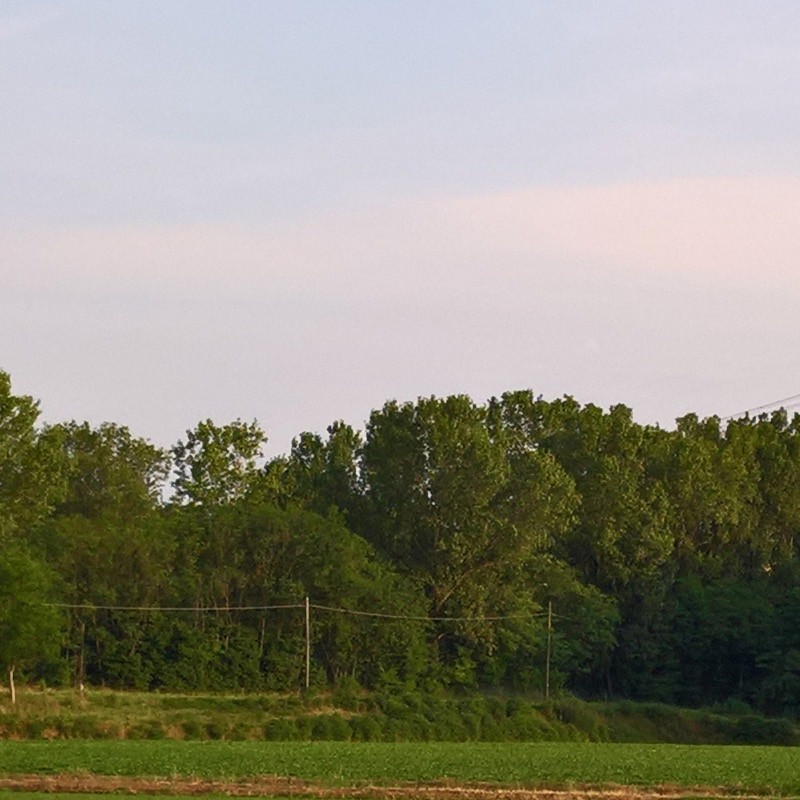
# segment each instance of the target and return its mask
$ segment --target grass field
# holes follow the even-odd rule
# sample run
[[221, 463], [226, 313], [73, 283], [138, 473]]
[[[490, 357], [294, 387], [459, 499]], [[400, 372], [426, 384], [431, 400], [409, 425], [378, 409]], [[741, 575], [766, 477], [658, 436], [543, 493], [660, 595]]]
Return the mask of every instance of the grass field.
[[729, 790], [800, 796], [800, 748], [778, 747], [663, 745], [584, 743], [416, 743], [271, 742], [81, 741], [28, 742], [0, 741], [0, 771], [1, 775], [80, 773], [115, 776], [188, 777], [222, 780], [241, 780], [270, 774], [308, 780], [328, 785], [355, 786], [366, 783], [433, 782], [445, 780], [465, 783], [484, 782], [519, 786], [609, 784], [640, 786], [724, 787]]

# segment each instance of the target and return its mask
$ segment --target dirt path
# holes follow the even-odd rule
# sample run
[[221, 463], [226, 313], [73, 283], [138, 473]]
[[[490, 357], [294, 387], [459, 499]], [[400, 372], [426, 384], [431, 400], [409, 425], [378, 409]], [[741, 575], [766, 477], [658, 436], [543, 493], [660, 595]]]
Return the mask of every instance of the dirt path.
[[[654, 787], [606, 786], [580, 786], [563, 788], [514, 788], [482, 784], [411, 784], [388, 786], [331, 787], [295, 779], [266, 776], [249, 781], [219, 781], [178, 778], [165, 779], [120, 777], [83, 774], [64, 774], [51, 776], [25, 775], [0, 778], [0, 790], [57, 793], [89, 793], [158, 794], [182, 796], [217, 794], [238, 797], [274, 796], [331, 800], [353, 798], [365, 800], [682, 800], [701, 797], [716, 798], [730, 797], [740, 800], [767, 800], [767, 795], [745, 795], [718, 788], [661, 786]], [[780, 800], [792, 800], [784, 796]]]

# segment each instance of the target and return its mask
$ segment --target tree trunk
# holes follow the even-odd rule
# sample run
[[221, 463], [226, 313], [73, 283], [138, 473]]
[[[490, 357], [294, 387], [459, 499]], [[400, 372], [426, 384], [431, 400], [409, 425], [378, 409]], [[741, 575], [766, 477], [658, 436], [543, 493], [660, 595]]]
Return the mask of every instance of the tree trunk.
[[14, 680], [14, 676], [15, 666], [11, 665], [8, 671], [9, 680], [9, 684], [11, 699], [11, 704], [14, 705], [16, 704], [16, 693]]

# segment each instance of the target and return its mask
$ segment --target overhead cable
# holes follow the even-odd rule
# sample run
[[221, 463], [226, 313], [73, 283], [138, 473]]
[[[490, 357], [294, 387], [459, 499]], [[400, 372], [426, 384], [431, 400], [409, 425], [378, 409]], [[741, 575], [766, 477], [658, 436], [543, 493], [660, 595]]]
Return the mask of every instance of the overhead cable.
[[134, 611], [151, 612], [218, 612], [241, 611], [261, 611], [304, 608], [303, 604], [264, 605], [258, 606], [134, 606], [54, 603], [49, 605], [53, 607], [77, 610]]
[[727, 416], [721, 417], [721, 421], [725, 421], [748, 415], [752, 415], [778, 407], [788, 410], [794, 407], [800, 406], [800, 394], [796, 394], [791, 396], [733, 414]]
[[472, 617], [422, 616], [390, 614], [375, 612], [371, 612], [314, 604], [310, 604], [311, 608], [319, 610], [359, 616], [401, 620], [420, 621], [478, 622], [489, 621], [499, 621], [516, 618], [524, 618], [547, 617], [547, 612], [533, 613], [521, 613], [505, 615], [496, 615]]
[[[283, 610], [305, 608], [305, 604], [260, 605], [246, 606], [140, 606], [51, 603], [46, 605], [53, 607], [74, 610], [105, 611], [162, 612], [226, 612]], [[502, 621], [512, 619], [523, 619], [542, 618], [547, 616], [547, 612], [521, 613], [502, 615], [474, 616], [434, 616], [408, 615], [374, 612], [310, 603], [309, 608], [328, 612], [345, 614], [355, 616], [385, 619], [412, 621], [459, 622], [479, 622]]]

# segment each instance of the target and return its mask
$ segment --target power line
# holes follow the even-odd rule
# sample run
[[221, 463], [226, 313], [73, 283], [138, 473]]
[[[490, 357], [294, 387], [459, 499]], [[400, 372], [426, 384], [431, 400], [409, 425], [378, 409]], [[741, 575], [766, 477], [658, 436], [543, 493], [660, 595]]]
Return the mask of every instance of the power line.
[[76, 604], [52, 603], [47, 606], [75, 610], [137, 611], [146, 612], [218, 612], [241, 611], [261, 611], [304, 608], [303, 604], [264, 605], [258, 606], [134, 606], [112, 605]]
[[789, 410], [792, 408], [800, 406], [800, 394], [796, 394], [791, 396], [778, 400], [753, 408], [742, 411], [726, 416], [720, 418], [721, 421], [725, 421], [730, 420], [747, 415], [752, 415], [768, 410], [777, 406]]
[[[306, 608], [304, 603], [271, 605], [233, 606], [148, 606], [77, 604], [50, 603], [50, 607], [72, 610], [150, 612], [226, 612], [283, 610]], [[407, 615], [365, 611], [354, 609], [310, 603], [308, 607], [317, 610], [363, 617], [409, 621], [462, 622], [481, 622], [500, 621], [523, 618], [528, 619], [547, 617], [547, 612], [521, 613], [502, 615], [474, 616], [435, 616]]]
[[[310, 603], [307, 595], [303, 603], [266, 605], [236, 606], [150, 606], [75, 604], [57, 603], [45, 604], [52, 607], [74, 610], [140, 612], [152, 613], [157, 612], [218, 612], [290, 610], [305, 609], [305, 687], [309, 689], [311, 674], [311, 658], [312, 644], [310, 610], [314, 609], [320, 611], [369, 618], [404, 621], [435, 622], [498, 622], [514, 619], [531, 619], [547, 618], [547, 667], [546, 693], [549, 697], [549, 675], [551, 643], [554, 617], [562, 615], [553, 615], [552, 602], [548, 603], [548, 610], [544, 612], [481, 616], [429, 616], [394, 614]], [[81, 662], [83, 658], [83, 644], [81, 644]]]
[[422, 616], [391, 614], [376, 612], [371, 612], [314, 604], [310, 604], [311, 608], [326, 611], [352, 615], [378, 618], [414, 621], [435, 621], [468, 622], [501, 621], [516, 618], [530, 618], [547, 617], [547, 612], [533, 613], [521, 613], [505, 615], [496, 615], [473, 617], [459, 616], [455, 617], [441, 616]]

